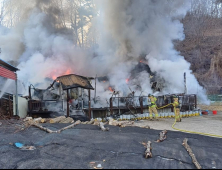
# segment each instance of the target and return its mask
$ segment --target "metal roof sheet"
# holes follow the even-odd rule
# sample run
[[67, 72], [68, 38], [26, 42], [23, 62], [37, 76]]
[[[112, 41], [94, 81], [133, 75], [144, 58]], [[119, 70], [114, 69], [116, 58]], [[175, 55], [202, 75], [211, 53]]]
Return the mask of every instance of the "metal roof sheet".
[[1, 65], [10, 70], [15, 72], [19, 70], [19, 69], [13, 66], [5, 61], [1, 59], [0, 60], [0, 65]]
[[94, 90], [94, 89], [91, 84], [90, 81], [92, 78], [85, 77], [73, 74], [71, 74], [69, 75], [61, 76], [56, 79], [62, 84], [62, 86], [63, 90], [72, 89], [72, 88], [76, 88], [80, 87], [86, 89], [90, 89]]

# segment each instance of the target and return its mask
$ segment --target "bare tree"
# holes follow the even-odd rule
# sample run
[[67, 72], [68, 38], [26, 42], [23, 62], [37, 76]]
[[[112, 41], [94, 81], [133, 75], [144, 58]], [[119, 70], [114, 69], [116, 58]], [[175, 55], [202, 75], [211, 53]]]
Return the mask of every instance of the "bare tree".
[[5, 0], [2, 0], [1, 4], [1, 8], [0, 11], [1, 9], [0, 16], [0, 25], [3, 25], [4, 20], [5, 16]]

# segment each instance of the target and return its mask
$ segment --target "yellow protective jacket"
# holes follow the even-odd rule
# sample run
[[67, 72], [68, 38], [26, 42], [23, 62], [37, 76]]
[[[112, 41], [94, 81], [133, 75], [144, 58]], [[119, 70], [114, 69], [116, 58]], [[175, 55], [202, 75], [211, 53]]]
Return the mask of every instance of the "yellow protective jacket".
[[151, 102], [151, 106], [149, 107], [153, 108], [157, 107], [156, 103], [157, 99], [156, 97], [152, 97], [150, 98]]
[[174, 101], [173, 105], [175, 108], [179, 108], [179, 102], [178, 101]]

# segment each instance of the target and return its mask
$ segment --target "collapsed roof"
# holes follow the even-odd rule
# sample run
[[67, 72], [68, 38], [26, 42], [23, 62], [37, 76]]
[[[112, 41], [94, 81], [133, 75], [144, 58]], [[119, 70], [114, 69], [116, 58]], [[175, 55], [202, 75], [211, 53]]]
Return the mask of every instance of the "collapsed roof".
[[91, 80], [95, 78], [93, 78], [85, 77], [73, 74], [71, 74], [69, 75], [61, 76], [56, 79], [58, 81], [61, 83], [63, 90], [66, 90], [74, 88], [78, 88], [78, 87], [86, 89], [90, 89], [94, 90], [94, 89], [91, 84], [90, 81]]

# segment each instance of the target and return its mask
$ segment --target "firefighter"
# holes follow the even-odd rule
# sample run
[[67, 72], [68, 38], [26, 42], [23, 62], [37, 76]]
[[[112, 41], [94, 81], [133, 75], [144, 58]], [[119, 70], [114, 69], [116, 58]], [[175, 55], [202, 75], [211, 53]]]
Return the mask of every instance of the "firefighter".
[[150, 94], [148, 96], [151, 102], [151, 105], [149, 107], [149, 112], [150, 120], [153, 120], [153, 114], [152, 113], [156, 114], [155, 115], [155, 119], [158, 120], [158, 116], [157, 105], [156, 104], [157, 98]]
[[176, 122], [181, 122], [182, 120], [180, 113], [179, 101], [177, 100], [179, 100], [178, 97], [179, 96], [173, 96], [173, 104], [175, 116]]

